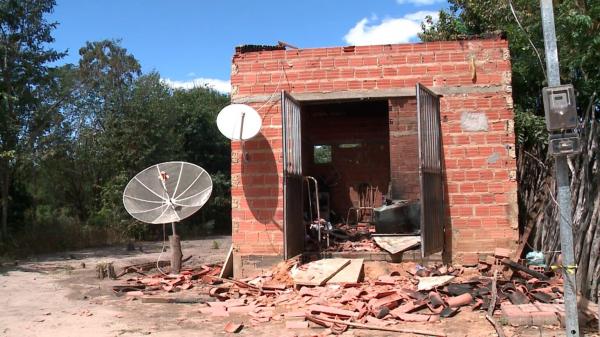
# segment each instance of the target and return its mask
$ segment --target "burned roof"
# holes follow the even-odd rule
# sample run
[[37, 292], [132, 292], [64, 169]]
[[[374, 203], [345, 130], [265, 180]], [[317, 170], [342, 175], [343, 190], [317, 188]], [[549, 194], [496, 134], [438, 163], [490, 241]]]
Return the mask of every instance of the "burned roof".
[[285, 50], [287, 48], [283, 45], [264, 45], [244, 44], [246, 45], [241, 45], [236, 47], [235, 50], [236, 54], [252, 52], [265, 51], [281, 50]]

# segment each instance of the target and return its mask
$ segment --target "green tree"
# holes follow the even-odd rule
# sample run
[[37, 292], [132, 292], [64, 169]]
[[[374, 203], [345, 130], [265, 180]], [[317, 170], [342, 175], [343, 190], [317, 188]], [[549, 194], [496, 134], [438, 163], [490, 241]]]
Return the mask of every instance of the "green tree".
[[57, 24], [46, 22], [44, 15], [51, 12], [55, 4], [54, 0], [1, 0], [0, 5], [0, 179], [2, 203], [2, 237], [6, 238], [8, 234], [8, 221], [10, 193], [16, 169], [26, 152], [35, 146], [39, 136], [48, 128], [51, 120], [52, 109], [40, 109], [44, 99], [42, 95], [53, 82], [48, 63], [60, 59], [64, 54], [47, 47], [53, 40], [51, 33]]
[[77, 136], [77, 145], [79, 153], [86, 156], [88, 161], [78, 163], [85, 167], [84, 172], [91, 176], [92, 185], [89, 208], [90, 215], [97, 214], [103, 207], [105, 215], [110, 214], [102, 205], [108, 194], [107, 184], [116, 180], [124, 180], [123, 173], [121, 169], [124, 158], [119, 150], [122, 139], [120, 132], [123, 122], [128, 116], [129, 102], [133, 94], [133, 88], [135, 81], [141, 73], [141, 67], [133, 55], [129, 54], [126, 49], [120, 46], [119, 41], [107, 40], [88, 42], [79, 50], [80, 58], [77, 71], [77, 97], [73, 107], [75, 117], [73, 121], [78, 124], [74, 125]]
[[[515, 126], [519, 145], [529, 150], [533, 146], [545, 146], [547, 139], [541, 95], [541, 89], [546, 86], [544, 50], [539, 0], [508, 0], [504, 1], [482, 0], [449, 0], [450, 6], [448, 10], [441, 11], [437, 23], [430, 19], [423, 27], [423, 32], [418, 35], [425, 41], [431, 41], [464, 38], [468, 36], [504, 32], [508, 40], [511, 55], [513, 96], [515, 104]], [[589, 105], [596, 103], [589, 101], [600, 88], [600, 3], [596, 1], [582, 0], [566, 0], [558, 3], [555, 8], [555, 19], [562, 83], [571, 83], [576, 87], [577, 100], [582, 116]]]
[[200, 165], [210, 174], [213, 181], [213, 190], [211, 198], [205, 207], [199, 212], [203, 222], [209, 219], [214, 219], [218, 226], [230, 228], [230, 171], [231, 150], [229, 140], [220, 133], [216, 125], [216, 118], [220, 110], [230, 103], [229, 97], [207, 88], [199, 87], [188, 90], [173, 90], [171, 108], [179, 117], [177, 132], [183, 136], [183, 155], [181, 159]]
[[121, 226], [124, 235], [140, 234], [142, 230], [141, 225], [124, 212], [122, 204], [122, 193], [128, 180], [141, 170], [149, 166], [160, 162], [178, 160], [183, 154], [183, 139], [178, 112], [173, 108], [169, 88], [161, 81], [158, 73], [153, 72], [139, 77], [132, 84], [130, 96], [123, 107], [124, 111], [117, 123], [108, 124], [101, 137], [101, 143], [109, 161], [105, 167], [110, 167], [109, 171], [103, 173], [104, 177], [101, 192], [102, 197], [100, 215], [110, 224]]
[[[4, 208], [11, 205], [8, 215], [12, 240], [0, 243], [0, 253], [12, 248], [22, 254], [49, 251], [122, 241], [129, 238], [141, 238], [149, 227], [135, 220], [125, 212], [122, 203], [122, 192], [127, 182], [139, 171], [153, 164], [173, 160], [183, 160], [202, 165], [213, 177], [213, 195], [201, 212], [184, 223], [195, 227], [212, 219], [224, 228], [229, 228], [230, 218], [229, 206], [230, 149], [228, 140], [220, 135], [215, 124], [217, 113], [230, 102], [228, 97], [209, 89], [174, 90], [164, 83], [157, 72], [143, 74], [139, 62], [116, 40], [88, 42], [79, 50], [79, 63], [52, 68], [45, 65], [64, 55], [47, 48], [52, 41], [49, 33], [55, 25], [43, 22], [43, 14], [51, 11], [53, 3], [26, 1], [1, 1], [3, 42], [17, 41], [17, 45], [4, 44], [0, 104], [0, 159], [2, 180], [9, 173], [9, 184], [0, 183], [11, 196], [2, 198]], [[23, 22], [34, 20], [19, 11], [28, 13], [35, 10], [41, 23], [35, 26]], [[19, 42], [21, 30], [31, 34], [28, 40]], [[11, 23], [17, 14], [24, 17], [16, 23]]]

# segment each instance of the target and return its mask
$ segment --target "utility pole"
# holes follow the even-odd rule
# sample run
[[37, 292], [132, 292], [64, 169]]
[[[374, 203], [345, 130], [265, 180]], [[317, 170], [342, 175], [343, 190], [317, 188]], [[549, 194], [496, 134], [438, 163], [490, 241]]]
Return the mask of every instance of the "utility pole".
[[549, 149], [555, 158], [556, 182], [558, 193], [559, 220], [562, 262], [562, 273], [564, 281], [564, 292], [566, 337], [579, 336], [576, 283], [576, 268], [574, 260], [571, 196], [568, 172], [567, 155], [579, 152], [579, 141], [577, 135], [572, 130], [576, 128], [577, 118], [575, 107], [575, 98], [572, 86], [561, 86], [559, 71], [559, 67], [552, 0], [540, 0], [548, 82], [548, 88], [544, 88], [544, 102], [547, 126], [550, 133]]

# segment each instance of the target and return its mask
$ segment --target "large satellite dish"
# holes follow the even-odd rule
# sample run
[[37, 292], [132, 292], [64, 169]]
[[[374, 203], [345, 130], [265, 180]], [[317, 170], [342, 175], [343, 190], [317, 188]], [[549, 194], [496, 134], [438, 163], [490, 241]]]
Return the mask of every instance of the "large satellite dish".
[[157, 224], [172, 223], [180, 221], [190, 216], [200, 209], [208, 200], [212, 191], [212, 181], [210, 175], [201, 167], [190, 163], [173, 161], [157, 164], [143, 170], [130, 180], [123, 193], [123, 203], [127, 212], [135, 218], [146, 223]]
[[226, 137], [232, 140], [247, 140], [253, 138], [261, 130], [262, 120], [257, 111], [245, 104], [231, 104], [221, 110], [217, 118], [217, 126], [221, 133]]

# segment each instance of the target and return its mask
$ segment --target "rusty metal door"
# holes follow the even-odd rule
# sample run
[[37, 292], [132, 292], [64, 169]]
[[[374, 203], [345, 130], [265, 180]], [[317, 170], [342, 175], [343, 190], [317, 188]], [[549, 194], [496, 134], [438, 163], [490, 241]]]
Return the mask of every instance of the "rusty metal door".
[[420, 84], [416, 85], [418, 129], [419, 160], [421, 205], [421, 251], [423, 257], [442, 251], [444, 247], [445, 211], [442, 158], [442, 147], [439, 96]]
[[284, 215], [284, 258], [287, 259], [302, 253], [304, 249], [305, 231], [302, 212], [302, 195], [303, 191], [301, 133], [301, 112], [299, 103], [292, 98], [288, 93], [282, 90], [281, 99], [283, 138], [283, 185], [284, 203], [283, 207]]

